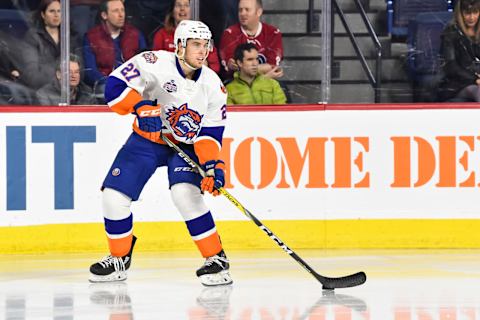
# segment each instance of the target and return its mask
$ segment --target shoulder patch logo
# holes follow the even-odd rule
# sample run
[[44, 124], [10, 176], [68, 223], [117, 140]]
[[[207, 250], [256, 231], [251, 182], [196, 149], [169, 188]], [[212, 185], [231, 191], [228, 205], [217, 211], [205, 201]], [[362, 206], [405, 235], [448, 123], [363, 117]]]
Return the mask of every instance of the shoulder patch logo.
[[166, 119], [169, 123], [174, 135], [183, 138], [190, 140], [194, 139], [200, 130], [200, 125], [202, 117], [199, 113], [194, 110], [188, 108], [188, 104], [186, 103], [179, 107], [180, 108], [175, 108], [175, 106], [170, 106], [166, 111]]
[[158, 59], [156, 55], [152, 52], [146, 52], [142, 54], [142, 56], [146, 61], [148, 63], [152, 64], [156, 63]]
[[170, 93], [175, 92], [177, 92], [177, 85], [176, 85], [174, 80], [170, 80], [163, 85], [163, 89]]
[[267, 57], [262, 53], [258, 53], [258, 58], [259, 64], [262, 64], [267, 63]]
[[220, 84], [220, 88], [223, 93], [226, 94], [227, 94], [227, 90], [225, 86], [222, 84]]

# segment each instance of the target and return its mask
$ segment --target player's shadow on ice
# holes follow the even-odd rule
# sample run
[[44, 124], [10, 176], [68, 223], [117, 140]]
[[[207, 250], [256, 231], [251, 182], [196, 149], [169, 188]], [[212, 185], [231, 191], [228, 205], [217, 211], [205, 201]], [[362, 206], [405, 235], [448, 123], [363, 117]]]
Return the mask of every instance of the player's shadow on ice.
[[319, 316], [324, 315], [328, 312], [331, 313], [331, 312], [335, 313], [335, 318], [341, 314], [354, 313], [359, 314], [364, 317], [360, 319], [369, 319], [368, 314], [368, 307], [364, 300], [350, 295], [342, 294], [338, 294], [333, 291], [329, 290], [323, 290], [322, 295], [313, 306], [312, 306], [298, 319], [303, 320], [308, 319], [313, 316]]

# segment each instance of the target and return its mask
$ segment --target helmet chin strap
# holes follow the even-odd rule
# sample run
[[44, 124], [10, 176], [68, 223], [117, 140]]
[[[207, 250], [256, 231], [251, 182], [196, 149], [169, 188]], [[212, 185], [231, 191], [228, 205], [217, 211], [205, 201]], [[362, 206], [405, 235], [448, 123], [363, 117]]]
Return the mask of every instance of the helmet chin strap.
[[[178, 53], [178, 48], [175, 52], [176, 57], [181, 61], [190, 69], [194, 71], [195, 71], [201, 68], [196, 68], [192, 66], [188, 63], [184, 57], [185, 55], [186, 48], [184, 46], [184, 50], [182, 56], [179, 56]], [[202, 63], [208, 58], [209, 52], [208, 50], [207, 54]]]

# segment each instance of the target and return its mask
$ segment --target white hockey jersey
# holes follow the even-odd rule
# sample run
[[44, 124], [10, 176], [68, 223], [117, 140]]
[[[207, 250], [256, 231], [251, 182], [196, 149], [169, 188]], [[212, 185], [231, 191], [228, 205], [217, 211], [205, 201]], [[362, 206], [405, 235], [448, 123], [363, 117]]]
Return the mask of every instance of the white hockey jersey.
[[[192, 81], [186, 78], [174, 53], [163, 51], [149, 51], [138, 54], [120, 66], [111, 73], [107, 81], [105, 92], [105, 97], [109, 106], [116, 112], [120, 114], [125, 114], [133, 112], [133, 106], [141, 100], [156, 100], [161, 107], [162, 129], [162, 134], [172, 134], [176, 141], [189, 144], [196, 144], [204, 139], [215, 143], [217, 147], [216, 153], [220, 150], [226, 118], [226, 106], [227, 92], [220, 79], [215, 72], [205, 66], [200, 69], [196, 70]], [[135, 121], [133, 127], [136, 132], [148, 139], [158, 143], [163, 143], [159, 132], [155, 134], [142, 132]]]

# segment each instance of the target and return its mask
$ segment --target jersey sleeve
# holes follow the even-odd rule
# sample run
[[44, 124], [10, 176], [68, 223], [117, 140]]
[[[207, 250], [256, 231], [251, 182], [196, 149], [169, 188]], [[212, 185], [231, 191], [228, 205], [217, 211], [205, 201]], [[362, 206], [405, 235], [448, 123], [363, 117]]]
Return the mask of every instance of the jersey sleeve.
[[238, 42], [233, 32], [232, 28], [227, 28], [223, 33], [220, 44], [219, 51], [220, 61], [223, 68], [227, 71], [228, 59], [233, 58], [235, 47], [236, 49], [237, 42]]
[[278, 28], [274, 28], [270, 31], [269, 38], [269, 43], [265, 47], [265, 53], [267, 60], [268, 64], [278, 66], [283, 59], [283, 51], [282, 34]]
[[127, 114], [133, 112], [133, 108], [139, 101], [143, 100], [142, 95], [148, 79], [148, 75], [142, 62], [145, 54], [155, 55], [153, 52], [147, 52], [135, 56], [121, 65], [108, 76], [105, 89], [105, 99], [110, 108], [114, 111], [120, 114]]
[[212, 53], [211, 51], [207, 59], [208, 65], [208, 67], [218, 74], [220, 71], [220, 64], [218, 56], [218, 52], [216, 48], [214, 46]]
[[202, 120], [202, 127], [194, 143], [195, 152], [199, 159], [199, 162], [202, 164], [210, 160], [218, 160], [221, 148], [226, 121], [226, 109], [227, 91], [217, 76], [216, 80], [210, 89], [209, 102], [207, 112]]

